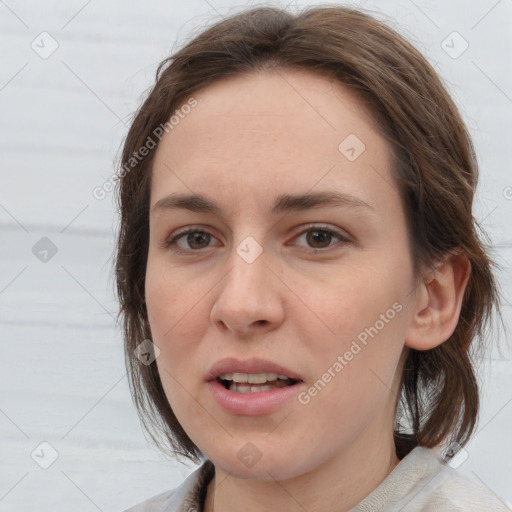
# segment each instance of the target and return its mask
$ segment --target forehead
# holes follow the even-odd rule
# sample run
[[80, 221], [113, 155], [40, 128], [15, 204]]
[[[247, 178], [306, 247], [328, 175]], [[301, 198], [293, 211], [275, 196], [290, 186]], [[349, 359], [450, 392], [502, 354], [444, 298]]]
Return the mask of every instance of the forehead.
[[371, 187], [393, 187], [390, 175], [391, 153], [389, 145], [376, 129], [373, 117], [363, 103], [348, 89], [332, 79], [304, 70], [281, 69], [272, 72], [252, 73], [220, 80], [194, 94], [197, 106], [181, 117], [179, 123], [162, 138], [154, 161], [151, 200], [153, 206], [165, 193], [178, 192], [207, 193], [213, 189], [220, 194], [229, 192], [230, 199], [248, 188], [253, 190], [252, 200], [270, 200], [279, 191], [301, 193], [318, 186], [324, 189], [341, 189], [345, 192], [356, 194], [366, 190], [366, 196], [371, 195]]

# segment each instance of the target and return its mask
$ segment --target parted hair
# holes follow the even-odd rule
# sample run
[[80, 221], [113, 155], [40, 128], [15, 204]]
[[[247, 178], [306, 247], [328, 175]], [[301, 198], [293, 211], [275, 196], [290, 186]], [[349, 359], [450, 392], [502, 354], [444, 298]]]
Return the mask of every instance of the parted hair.
[[145, 145], [148, 138], [197, 92], [218, 80], [237, 75], [292, 68], [312, 71], [334, 79], [354, 92], [366, 105], [382, 135], [388, 140], [395, 162], [392, 172], [406, 215], [411, 256], [415, 275], [423, 265], [431, 266], [446, 255], [462, 254], [470, 260], [471, 270], [457, 326], [449, 339], [437, 347], [426, 351], [409, 349], [403, 369], [394, 434], [397, 455], [401, 459], [417, 445], [432, 447], [444, 442], [453, 446], [452, 455], [467, 442], [475, 429], [479, 407], [479, 392], [475, 371], [476, 356], [489, 338], [492, 313], [499, 312], [499, 295], [486, 238], [472, 214], [472, 206], [478, 178], [478, 168], [473, 144], [457, 107], [434, 69], [417, 49], [388, 24], [360, 10], [338, 6], [316, 6], [294, 13], [272, 7], [245, 9], [204, 29], [159, 65], [154, 84], [134, 116], [122, 148], [116, 190], [116, 198], [120, 219], [115, 256], [115, 285], [120, 307], [118, 319], [122, 319], [126, 366], [131, 392], [142, 423], [156, 445], [197, 462], [202, 454], [177, 420], [165, 395], [156, 364], [144, 365], [136, 355], [138, 344], [151, 337], [144, 295], [149, 236], [150, 183], [155, 149], [126, 169], [126, 163]]

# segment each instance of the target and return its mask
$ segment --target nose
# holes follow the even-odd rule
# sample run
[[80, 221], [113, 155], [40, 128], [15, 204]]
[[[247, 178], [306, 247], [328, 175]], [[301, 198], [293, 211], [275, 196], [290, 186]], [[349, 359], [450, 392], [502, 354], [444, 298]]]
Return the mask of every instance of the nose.
[[229, 261], [229, 271], [216, 288], [217, 293], [211, 312], [211, 320], [221, 330], [232, 333], [245, 338], [270, 331], [278, 327], [283, 322], [285, 314], [283, 297], [280, 295], [283, 291], [279, 281], [269, 267], [264, 252], [254, 261], [248, 264], [235, 250]]

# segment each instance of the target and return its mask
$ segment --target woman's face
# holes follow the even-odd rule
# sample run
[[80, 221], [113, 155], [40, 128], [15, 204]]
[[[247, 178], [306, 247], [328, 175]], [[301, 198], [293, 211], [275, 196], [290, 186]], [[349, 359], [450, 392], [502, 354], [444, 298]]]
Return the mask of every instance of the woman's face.
[[157, 364], [166, 396], [179, 422], [199, 449], [221, 469], [241, 478], [290, 479], [352, 455], [363, 456], [391, 443], [400, 373], [400, 359], [411, 321], [414, 284], [405, 219], [398, 191], [391, 175], [391, 150], [363, 105], [343, 86], [308, 71], [284, 70], [225, 79], [194, 95], [198, 103], [162, 139], [155, 156], [151, 188], [150, 239], [146, 278], [146, 302], [153, 341], [160, 350]]

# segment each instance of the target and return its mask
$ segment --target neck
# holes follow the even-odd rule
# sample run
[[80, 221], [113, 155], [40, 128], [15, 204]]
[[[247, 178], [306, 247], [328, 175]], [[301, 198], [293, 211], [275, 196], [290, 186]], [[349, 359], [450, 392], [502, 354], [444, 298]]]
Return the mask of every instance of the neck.
[[362, 443], [357, 442], [341, 454], [328, 460], [320, 466], [309, 472], [287, 480], [266, 481], [234, 478], [216, 466], [215, 476], [208, 487], [205, 503], [204, 512], [232, 512], [242, 510], [246, 512], [258, 512], [268, 510], [286, 510], [292, 512], [302, 512], [306, 509], [310, 512], [347, 512], [356, 505], [385, 479], [397, 465], [399, 461], [396, 455], [393, 442], [385, 444], [369, 444], [365, 438]]

